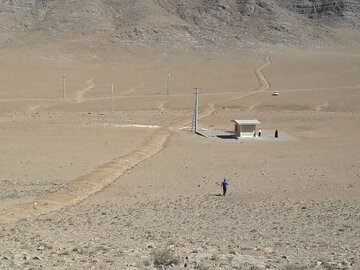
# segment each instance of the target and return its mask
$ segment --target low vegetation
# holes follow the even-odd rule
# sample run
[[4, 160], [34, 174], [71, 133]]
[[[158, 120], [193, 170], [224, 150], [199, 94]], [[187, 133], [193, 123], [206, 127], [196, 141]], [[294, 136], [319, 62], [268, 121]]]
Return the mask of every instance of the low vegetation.
[[164, 266], [178, 265], [179, 264], [179, 260], [176, 256], [172, 250], [168, 249], [165, 249], [161, 250], [157, 250], [153, 252], [153, 260], [154, 266], [158, 268], [162, 268]]

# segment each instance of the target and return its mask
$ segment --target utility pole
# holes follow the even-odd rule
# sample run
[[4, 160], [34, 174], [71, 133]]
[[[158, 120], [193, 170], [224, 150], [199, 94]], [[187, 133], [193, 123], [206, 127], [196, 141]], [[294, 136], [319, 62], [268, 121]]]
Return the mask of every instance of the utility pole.
[[63, 82], [63, 98], [66, 102], [67, 98], [67, 93], [66, 84], [66, 80], [67, 78], [65, 74], [62, 76]]
[[168, 72], [167, 82], [166, 87], [167, 95], [171, 94], [170, 93], [170, 86], [171, 78], [171, 74], [172, 73]]
[[200, 88], [197, 86], [195, 89], [195, 101], [194, 112], [193, 119], [192, 130], [195, 134], [197, 132], [198, 128], [198, 121], [199, 105], [199, 92]]
[[112, 84], [111, 87], [111, 114], [115, 113], [114, 112], [114, 84]]

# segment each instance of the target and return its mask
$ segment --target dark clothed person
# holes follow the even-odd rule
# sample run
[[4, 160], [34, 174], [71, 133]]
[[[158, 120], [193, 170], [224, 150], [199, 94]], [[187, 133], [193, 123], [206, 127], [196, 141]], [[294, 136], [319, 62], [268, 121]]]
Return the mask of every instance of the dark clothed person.
[[223, 189], [223, 196], [225, 196], [227, 192], [227, 188], [229, 184], [225, 178], [222, 183], [221, 184], [221, 185]]

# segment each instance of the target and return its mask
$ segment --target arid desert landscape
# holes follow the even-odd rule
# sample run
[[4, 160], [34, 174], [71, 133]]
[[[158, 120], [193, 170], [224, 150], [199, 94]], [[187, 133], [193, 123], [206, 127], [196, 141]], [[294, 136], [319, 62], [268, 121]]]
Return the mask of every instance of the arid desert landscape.
[[[1, 105], [1, 174], [2, 268], [7, 269], [149, 269], [156, 267], [156, 258], [166, 266], [168, 262], [179, 269], [233, 269], [278, 268], [292, 266], [331, 269], [347, 269], [359, 261], [359, 139], [359, 80], [360, 56], [311, 51], [290, 51], [265, 55], [250, 52], [229, 57], [222, 55], [159, 58], [153, 65], [150, 58], [136, 60], [126, 65], [70, 59], [49, 60], [47, 55], [30, 54], [3, 56], [2, 74], [9, 72], [0, 79], [7, 83], [3, 87]], [[251, 141], [247, 142], [212, 140], [190, 132], [194, 100], [193, 89], [197, 83], [201, 88], [199, 129], [233, 130], [232, 119], [259, 119], [263, 130], [277, 130], [292, 137], [289, 141]], [[219, 182], [225, 177], [231, 181], [227, 198], [220, 196]], [[58, 69], [67, 73], [68, 100], [62, 100], [62, 73]], [[171, 72], [170, 95], [166, 93], [167, 70]], [[114, 83], [114, 105], [111, 114], [111, 87]], [[270, 94], [277, 88], [281, 94], [275, 97]]]
[[[104, 1], [92, 1], [88, 8], [100, 11], [94, 15], [102, 36], [92, 36], [90, 19], [74, 30], [72, 19], [83, 16], [82, 10], [72, 14], [71, 20], [57, 19], [76, 7], [56, 5], [45, 1], [51, 7], [39, 24], [35, 24], [35, 13], [21, 13], [26, 1], [0, 1], [3, 15], [0, 22], [9, 29], [15, 24], [7, 10], [17, 16], [16, 22], [28, 22], [8, 32], [0, 31], [0, 233], [0, 269], [192, 269], [209, 270], [213, 269], [360, 270], [360, 45], [360, 36], [357, 28], [330, 28], [311, 22], [306, 26], [314, 41], [306, 38], [306, 32], [297, 32], [297, 36], [282, 31], [281, 38], [293, 38], [275, 45], [273, 31], [263, 40], [259, 37], [256, 41], [248, 36], [242, 41], [243, 47], [230, 38], [230, 25], [211, 46], [206, 43], [212, 35], [200, 26], [193, 34], [200, 40], [182, 44], [179, 25], [190, 22], [193, 15], [180, 13], [189, 10], [190, 0], [177, 5], [181, 20], [163, 15], [164, 10], [173, 12], [173, 2], [159, 0], [117, 4], [113, 1], [104, 2], [120, 10], [101, 9], [97, 4]], [[123, 44], [124, 32], [116, 35], [117, 43], [104, 38], [114, 26], [103, 18], [129, 7], [128, 19], [141, 10], [147, 14], [136, 31], [144, 33], [158, 25], [164, 40], [141, 35], [129, 36], [129, 44]], [[264, 136], [246, 139], [207, 137], [200, 134], [234, 132], [234, 119], [258, 119]], [[270, 21], [273, 30], [287, 24], [287, 14], [274, 8], [283, 7], [275, 0], [271, 0], [267, 11], [279, 13], [278, 21]], [[200, 88], [198, 134], [192, 132], [196, 86]], [[198, 7], [202, 19], [213, 23], [222, 16], [212, 13], [212, 5], [204, 4], [205, 11]], [[225, 177], [229, 182], [228, 194], [223, 197], [220, 183]], [[357, 6], [353, 4], [354, 16], [345, 23], [357, 26]], [[39, 14], [48, 7], [35, 1], [32, 6]], [[228, 10], [227, 1], [218, 1], [221, 13]], [[266, 15], [253, 26], [260, 30], [267, 19]], [[267, 9], [262, 1], [256, 1], [255, 8]], [[228, 34], [230, 47], [220, 47]], [[33, 29], [30, 38], [22, 28]], [[171, 29], [166, 28], [166, 17], [172, 24]], [[326, 24], [334, 16], [326, 13]], [[295, 17], [297, 23], [304, 23], [302, 17]], [[275, 130], [279, 130], [279, 139], [273, 136]], [[252, 22], [244, 21], [245, 30]], [[326, 40], [320, 33], [329, 33]], [[147, 37], [151, 42], [142, 44]]]

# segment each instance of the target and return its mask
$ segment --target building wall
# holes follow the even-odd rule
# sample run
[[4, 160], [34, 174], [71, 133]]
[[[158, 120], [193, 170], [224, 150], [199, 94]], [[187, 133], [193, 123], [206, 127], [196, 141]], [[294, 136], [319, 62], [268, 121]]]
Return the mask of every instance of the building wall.
[[253, 137], [254, 133], [256, 129], [256, 125], [242, 125], [241, 128], [241, 137]]
[[240, 126], [235, 123], [235, 136], [240, 137]]

